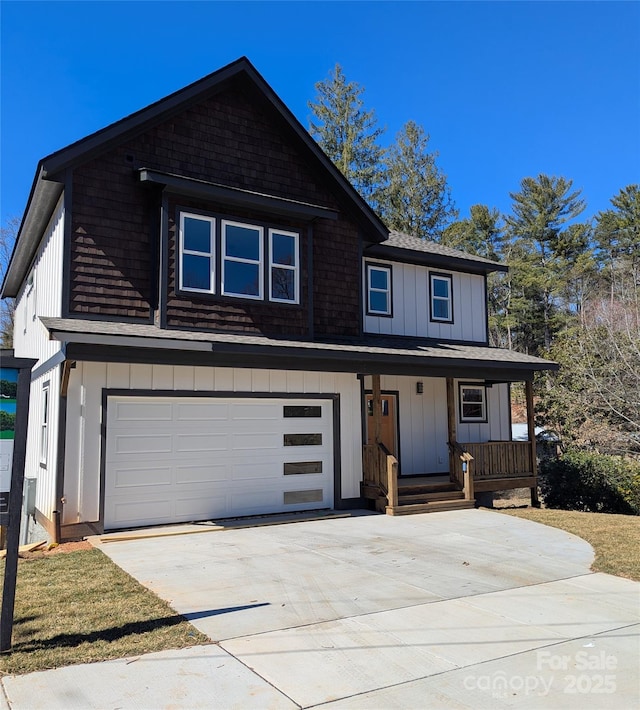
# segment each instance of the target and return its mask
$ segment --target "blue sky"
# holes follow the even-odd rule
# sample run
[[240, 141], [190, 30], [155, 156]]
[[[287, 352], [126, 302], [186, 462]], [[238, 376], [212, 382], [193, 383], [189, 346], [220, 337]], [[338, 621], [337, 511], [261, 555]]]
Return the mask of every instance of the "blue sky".
[[640, 2], [181, 2], [154, 0], [135, 2], [39, 2], [1, 0], [1, 222], [24, 211], [38, 159], [129, 114], [246, 54], [305, 127], [308, 123], [307, 101], [315, 98], [314, 83], [324, 78], [337, 61], [350, 79], [365, 87], [365, 102], [387, 129], [384, 140], [388, 143], [407, 120], [417, 121], [431, 136], [431, 148], [440, 152], [439, 166], [447, 174], [452, 195], [463, 217], [473, 203], [484, 203], [508, 213], [511, 202], [508, 194], [518, 190], [521, 178], [544, 173], [571, 178], [588, 202], [585, 218], [609, 206], [609, 200], [625, 185], [640, 182]]

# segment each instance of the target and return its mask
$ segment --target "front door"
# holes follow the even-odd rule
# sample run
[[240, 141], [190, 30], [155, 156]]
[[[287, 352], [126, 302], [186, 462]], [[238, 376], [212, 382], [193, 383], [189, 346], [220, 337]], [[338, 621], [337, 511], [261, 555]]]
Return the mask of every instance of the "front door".
[[[382, 411], [381, 434], [382, 442], [391, 454], [398, 458], [397, 413], [397, 394], [381, 394]], [[367, 424], [367, 443], [371, 444], [375, 443], [375, 427], [373, 415], [373, 394], [366, 394]]]

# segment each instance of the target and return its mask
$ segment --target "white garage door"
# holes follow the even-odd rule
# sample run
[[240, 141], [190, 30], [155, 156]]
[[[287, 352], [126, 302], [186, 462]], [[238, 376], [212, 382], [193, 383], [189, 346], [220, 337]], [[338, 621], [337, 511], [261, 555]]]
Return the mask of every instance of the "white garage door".
[[235, 398], [188, 397], [184, 398], [116, 396], [108, 398], [104, 520], [105, 529], [109, 529], [269, 513], [333, 507], [333, 404], [331, 400], [307, 399]]

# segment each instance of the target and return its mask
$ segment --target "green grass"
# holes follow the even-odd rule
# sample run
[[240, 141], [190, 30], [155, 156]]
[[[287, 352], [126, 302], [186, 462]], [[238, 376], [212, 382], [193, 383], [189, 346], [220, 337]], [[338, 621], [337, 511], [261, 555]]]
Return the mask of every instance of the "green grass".
[[638, 516], [545, 509], [501, 509], [500, 512], [523, 518], [561, 529], [576, 535], [589, 543], [594, 548], [595, 558], [592, 568], [594, 571], [603, 572], [640, 581], [640, 520]]
[[12, 430], [1, 430], [0, 433], [0, 440], [5, 440], [14, 439], [15, 437], [15, 432]]
[[168, 649], [176, 649], [210, 642], [209, 638], [199, 632], [165, 603], [119, 568], [100, 551], [91, 549], [30, 559], [19, 560], [14, 621], [12, 651], [0, 657], [0, 675], [18, 674], [81, 663], [128, 657]]

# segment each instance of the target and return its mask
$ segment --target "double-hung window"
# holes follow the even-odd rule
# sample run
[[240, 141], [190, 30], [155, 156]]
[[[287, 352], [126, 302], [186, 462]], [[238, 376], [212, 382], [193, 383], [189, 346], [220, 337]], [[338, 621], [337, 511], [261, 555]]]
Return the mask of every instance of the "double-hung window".
[[263, 299], [263, 247], [264, 231], [261, 227], [223, 220], [222, 225], [222, 293], [226, 295], [241, 296], [245, 298], [258, 299]]
[[40, 435], [40, 462], [41, 466], [46, 467], [48, 458], [48, 433], [49, 411], [49, 383], [47, 382], [43, 387], [42, 391], [41, 410]]
[[298, 234], [281, 230], [269, 229], [269, 299], [274, 302], [299, 303], [299, 260]]
[[367, 264], [367, 313], [373, 315], [392, 316], [391, 288], [391, 267]]
[[452, 290], [452, 276], [445, 274], [438, 274], [430, 273], [430, 317], [432, 321], [447, 323], [453, 323]]
[[460, 422], [487, 422], [486, 391], [486, 387], [481, 384], [459, 384]]
[[179, 236], [180, 252], [179, 287], [181, 290], [208, 293], [215, 293], [215, 220], [209, 217], [186, 213], [181, 213], [180, 218]]

